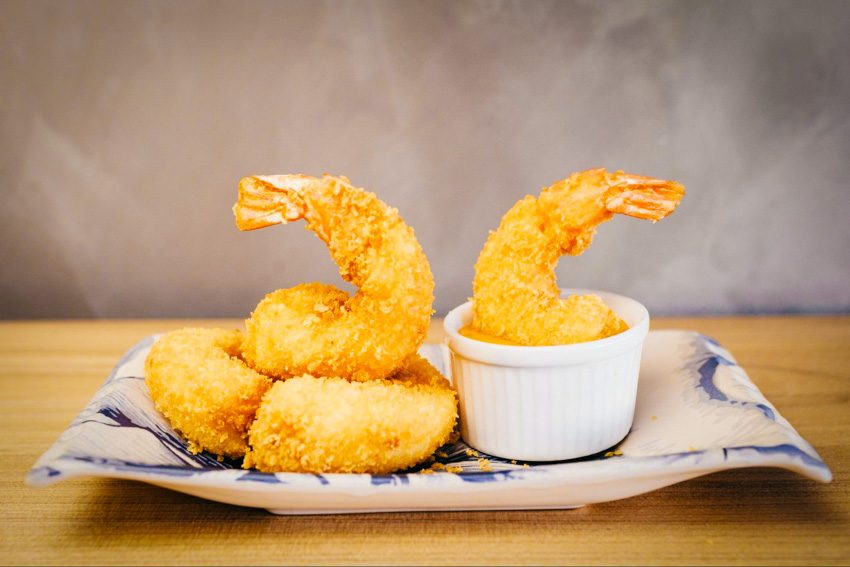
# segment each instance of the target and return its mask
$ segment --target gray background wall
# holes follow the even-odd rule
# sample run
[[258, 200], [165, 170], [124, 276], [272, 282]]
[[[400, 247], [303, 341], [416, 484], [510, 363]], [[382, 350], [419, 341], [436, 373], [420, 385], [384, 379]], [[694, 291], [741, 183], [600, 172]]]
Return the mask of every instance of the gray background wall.
[[564, 258], [558, 268], [559, 284], [607, 289], [637, 297], [657, 314], [850, 311], [850, 194], [850, 2], [141, 2], [0, 2], [0, 318], [246, 316], [266, 292], [308, 281], [342, 282], [323, 244], [300, 224], [240, 234], [231, 214], [239, 178], [252, 173], [342, 173], [399, 209], [428, 255], [437, 284], [435, 307], [439, 316], [471, 295], [473, 265], [488, 232], [515, 201], [577, 170], [600, 166], [682, 181], [689, 192], [676, 214], [657, 224], [620, 217], [601, 227], [593, 246], [580, 258]]

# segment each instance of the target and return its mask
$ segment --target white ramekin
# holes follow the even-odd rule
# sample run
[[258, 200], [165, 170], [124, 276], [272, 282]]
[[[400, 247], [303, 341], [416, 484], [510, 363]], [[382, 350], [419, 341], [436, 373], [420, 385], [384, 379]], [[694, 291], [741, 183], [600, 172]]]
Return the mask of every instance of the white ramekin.
[[592, 290], [564, 289], [561, 296], [592, 293], [599, 296], [630, 326], [627, 331], [605, 339], [569, 345], [536, 347], [496, 345], [461, 336], [457, 330], [472, 321], [472, 307], [470, 301], [449, 312], [444, 321], [451, 358], [452, 378], [459, 395], [462, 438], [472, 447], [487, 454], [504, 458], [528, 461], [547, 461], [573, 459], [597, 453], [616, 444], [628, 434], [633, 422], [642, 346], [649, 329], [649, 313], [638, 301], [620, 295]]

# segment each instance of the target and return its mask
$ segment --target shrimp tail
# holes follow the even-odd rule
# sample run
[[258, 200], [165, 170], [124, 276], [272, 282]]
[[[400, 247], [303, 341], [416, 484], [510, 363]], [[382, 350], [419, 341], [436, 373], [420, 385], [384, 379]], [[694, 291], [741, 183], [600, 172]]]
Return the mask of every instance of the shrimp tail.
[[648, 220], [655, 222], [671, 214], [676, 208], [685, 194], [684, 186], [676, 182], [629, 174], [618, 171], [611, 176], [611, 190], [605, 204], [606, 209], [611, 212]]
[[269, 175], [267, 176], [251, 176], [242, 179], [239, 184], [239, 198], [233, 209], [237, 226], [241, 231], [248, 231], [297, 220], [303, 218], [307, 208], [304, 199], [304, 190], [319, 181], [315, 178], [304, 175]]

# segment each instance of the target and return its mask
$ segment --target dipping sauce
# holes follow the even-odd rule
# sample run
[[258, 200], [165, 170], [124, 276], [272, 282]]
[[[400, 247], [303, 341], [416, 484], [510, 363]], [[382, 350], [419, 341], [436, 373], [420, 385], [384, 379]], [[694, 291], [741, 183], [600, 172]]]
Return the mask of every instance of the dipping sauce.
[[495, 344], [514, 346], [524, 346], [519, 343], [497, 337], [477, 330], [469, 325], [466, 325], [457, 330], [459, 334], [466, 337], [483, 342]]
[[[475, 329], [470, 325], [466, 325], [457, 330], [459, 334], [468, 338], [487, 343], [512, 346], [527, 346], [510, 340], [497, 337]], [[602, 338], [618, 334], [629, 329], [628, 325], [618, 317], [617, 320], [613, 326], [607, 329]]]

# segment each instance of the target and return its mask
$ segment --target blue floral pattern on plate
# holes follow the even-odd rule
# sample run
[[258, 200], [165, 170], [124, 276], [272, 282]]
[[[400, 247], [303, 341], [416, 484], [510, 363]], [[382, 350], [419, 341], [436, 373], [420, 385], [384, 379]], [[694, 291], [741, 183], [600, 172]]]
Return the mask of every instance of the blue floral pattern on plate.
[[[269, 473], [241, 469], [241, 460], [220, 460], [208, 453], [191, 454], [187, 444], [154, 407], [144, 382], [144, 359], [158, 336], [147, 337], [128, 350], [86, 407], [46, 453], [36, 462], [25, 481], [32, 486], [45, 486], [61, 480], [84, 475], [138, 480], [221, 502], [263, 508], [281, 514], [303, 514], [419, 510], [567, 508], [628, 497], [719, 470], [756, 466], [770, 466], [790, 469], [816, 481], [829, 482], [832, 474], [815, 451], [761, 394], [729, 352], [711, 338], [689, 331], [651, 331], [644, 347], [635, 418], [629, 435], [616, 446], [593, 456], [564, 462], [528, 463], [510, 461], [478, 453], [462, 442], [440, 448], [431, 461], [393, 475], [369, 475]], [[450, 367], [445, 345], [424, 345], [419, 352], [446, 374]], [[444, 472], [444, 466], [460, 472]]]

